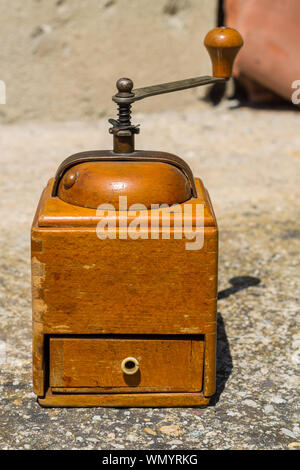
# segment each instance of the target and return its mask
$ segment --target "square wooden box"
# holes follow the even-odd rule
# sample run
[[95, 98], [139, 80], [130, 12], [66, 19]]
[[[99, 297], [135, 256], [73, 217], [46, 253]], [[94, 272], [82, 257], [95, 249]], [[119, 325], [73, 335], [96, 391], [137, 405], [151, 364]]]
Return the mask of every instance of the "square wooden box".
[[[33, 378], [34, 390], [42, 406], [193, 406], [207, 404], [215, 391], [217, 273], [218, 243], [218, 228], [209, 197], [201, 181], [196, 179], [198, 197], [190, 200], [188, 204], [204, 204], [204, 244], [201, 250], [185, 250], [186, 239], [175, 239], [101, 240], [95, 235], [98, 221], [96, 210], [71, 205], [51, 196], [53, 178], [43, 192], [32, 226], [33, 357]], [[136, 357], [141, 365], [137, 374], [125, 375], [121, 369], [121, 362], [128, 356]]]

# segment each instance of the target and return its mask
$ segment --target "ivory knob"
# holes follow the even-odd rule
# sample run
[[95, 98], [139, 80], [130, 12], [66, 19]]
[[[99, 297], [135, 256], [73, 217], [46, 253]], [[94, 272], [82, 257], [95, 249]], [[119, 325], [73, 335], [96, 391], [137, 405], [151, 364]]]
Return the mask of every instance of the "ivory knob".
[[125, 375], [132, 375], [136, 373], [139, 369], [139, 362], [136, 358], [132, 357], [128, 357], [124, 359], [121, 364], [121, 369]]

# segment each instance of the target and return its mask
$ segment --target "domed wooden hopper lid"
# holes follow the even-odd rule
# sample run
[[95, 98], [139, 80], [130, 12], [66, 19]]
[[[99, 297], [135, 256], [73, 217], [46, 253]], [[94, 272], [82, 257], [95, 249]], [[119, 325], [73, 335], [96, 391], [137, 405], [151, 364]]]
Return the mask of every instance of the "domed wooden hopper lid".
[[[53, 183], [52, 197], [58, 197], [65, 202], [72, 205], [95, 209], [103, 204], [112, 205], [115, 210], [123, 210], [124, 200], [119, 200], [120, 196], [126, 196], [126, 207], [128, 208], [134, 204], [142, 204], [147, 209], [152, 209], [151, 205], [164, 204], [170, 205], [184, 203], [197, 195], [195, 183], [191, 169], [184, 160], [175, 155], [164, 152], [146, 151], [133, 151], [130, 155], [116, 153], [108, 150], [77, 153], [64, 160], [58, 169]], [[137, 207], [131, 210], [139, 210]]]
[[127, 208], [134, 204], [143, 204], [147, 209], [151, 209], [151, 204], [166, 204], [171, 205], [188, 201], [192, 196], [191, 187], [188, 179], [181, 169], [173, 165], [161, 162], [125, 161], [90, 161], [76, 165], [67, 170], [60, 181], [57, 194], [60, 199], [70, 204], [96, 209], [101, 204], [112, 204], [115, 210], [119, 210], [119, 196], [127, 196]]

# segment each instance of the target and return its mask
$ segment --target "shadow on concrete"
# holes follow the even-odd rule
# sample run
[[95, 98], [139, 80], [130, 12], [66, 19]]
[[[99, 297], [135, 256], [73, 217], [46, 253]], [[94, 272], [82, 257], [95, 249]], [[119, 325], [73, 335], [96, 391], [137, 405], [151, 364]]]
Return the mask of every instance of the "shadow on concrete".
[[229, 280], [229, 283], [233, 286], [231, 287], [223, 290], [218, 293], [218, 300], [229, 297], [231, 295], [239, 291], [247, 288], [251, 286], [255, 286], [259, 284], [260, 284], [260, 280], [261, 279], [250, 276], [239, 276], [233, 278]]
[[[232, 357], [230, 352], [230, 348], [226, 333], [224, 321], [220, 312], [218, 312], [217, 321], [217, 359], [216, 382], [216, 392], [210, 402], [210, 406], [214, 406], [218, 402], [233, 368]], [[218, 300], [220, 300], [228, 297], [243, 289], [260, 284], [260, 279], [249, 276], [239, 276], [228, 280], [232, 287], [223, 290], [218, 293]]]

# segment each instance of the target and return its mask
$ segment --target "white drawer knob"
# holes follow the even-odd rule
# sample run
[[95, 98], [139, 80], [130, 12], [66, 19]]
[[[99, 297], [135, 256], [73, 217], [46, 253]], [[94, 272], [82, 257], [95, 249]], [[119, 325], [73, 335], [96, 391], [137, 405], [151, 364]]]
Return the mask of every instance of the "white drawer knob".
[[121, 364], [121, 370], [122, 370], [124, 374], [131, 375], [135, 374], [139, 369], [139, 362], [136, 358], [132, 357], [128, 357], [124, 359]]

